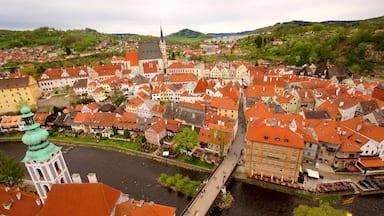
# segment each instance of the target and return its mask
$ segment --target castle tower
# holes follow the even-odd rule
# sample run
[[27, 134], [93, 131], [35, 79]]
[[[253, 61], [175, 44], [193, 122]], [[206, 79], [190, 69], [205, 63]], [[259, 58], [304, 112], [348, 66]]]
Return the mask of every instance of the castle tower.
[[160, 25], [160, 40], [159, 45], [162, 56], [163, 61], [164, 65], [164, 69], [165, 68], [168, 66], [167, 63], [167, 56], [166, 45], [164, 36], [163, 35], [162, 28]]
[[29, 147], [22, 162], [24, 162], [27, 169], [42, 202], [44, 203], [47, 197], [47, 193], [50, 191], [53, 184], [64, 183], [72, 183], [67, 166], [62, 155], [61, 148], [48, 141], [49, 132], [41, 128], [39, 123], [34, 122], [33, 116], [34, 116], [29, 107], [23, 104], [20, 111], [25, 124], [25, 133], [22, 138], [23, 143]]

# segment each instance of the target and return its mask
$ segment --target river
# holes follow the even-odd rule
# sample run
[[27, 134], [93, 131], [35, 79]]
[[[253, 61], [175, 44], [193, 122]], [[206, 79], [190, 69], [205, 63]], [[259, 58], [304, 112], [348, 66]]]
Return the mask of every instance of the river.
[[[179, 173], [184, 175], [188, 175], [195, 180], [204, 180], [209, 174], [184, 169], [156, 162], [149, 159], [140, 158], [116, 152], [91, 148], [77, 147], [71, 148], [63, 146], [64, 157], [71, 173], [78, 173], [81, 175], [83, 182], [87, 182], [86, 174], [93, 172], [97, 174], [98, 180], [124, 192], [136, 199], [142, 199], [146, 201], [154, 201], [157, 203], [177, 207], [177, 216], [190, 200], [184, 196], [157, 185], [156, 178], [162, 173], [172, 174]], [[233, 180], [228, 187], [235, 199], [234, 205], [229, 209], [224, 210], [220, 212], [215, 212], [211, 215], [233, 216], [251, 216], [266, 215], [275, 216], [292, 215], [293, 209], [301, 204], [314, 205], [314, 203], [289, 195], [265, 189]], [[381, 215], [384, 210], [384, 195], [376, 195], [374, 196], [365, 196], [357, 197], [353, 203], [348, 205], [338, 205], [335, 207], [345, 209], [353, 213], [353, 215]], [[27, 147], [21, 143], [0, 143], [0, 150], [20, 161], [23, 157]]]

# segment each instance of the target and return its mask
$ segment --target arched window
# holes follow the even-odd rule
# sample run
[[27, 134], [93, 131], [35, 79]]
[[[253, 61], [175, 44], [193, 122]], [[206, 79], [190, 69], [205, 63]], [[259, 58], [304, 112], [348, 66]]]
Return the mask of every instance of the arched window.
[[43, 185], [43, 187], [46, 193], [50, 192], [49, 191], [49, 187], [47, 185]]
[[36, 170], [38, 175], [40, 179], [40, 180], [44, 180], [44, 176], [41, 170], [42, 169], [37, 168]]
[[58, 174], [62, 173], [61, 172], [60, 165], [59, 167], [57, 160], [55, 163], [54, 161], [54, 166]]

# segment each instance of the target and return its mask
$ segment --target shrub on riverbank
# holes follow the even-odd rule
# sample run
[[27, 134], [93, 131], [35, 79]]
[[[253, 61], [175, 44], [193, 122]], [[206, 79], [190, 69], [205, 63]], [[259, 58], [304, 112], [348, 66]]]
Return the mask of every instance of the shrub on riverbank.
[[200, 181], [195, 181], [190, 179], [189, 176], [184, 176], [180, 174], [176, 174], [173, 176], [162, 173], [158, 179], [159, 184], [166, 187], [170, 188], [175, 191], [179, 192], [189, 197], [193, 197], [199, 190], [202, 184]]

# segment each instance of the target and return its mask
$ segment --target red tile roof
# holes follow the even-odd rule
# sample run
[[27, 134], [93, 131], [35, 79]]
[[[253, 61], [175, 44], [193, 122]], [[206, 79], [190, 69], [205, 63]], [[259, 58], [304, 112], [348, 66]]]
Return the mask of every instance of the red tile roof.
[[246, 139], [252, 141], [256, 142], [272, 144], [277, 145], [289, 147], [293, 148], [304, 149], [304, 141], [298, 135], [287, 128], [275, 127], [274, 126], [270, 127], [266, 126], [254, 127], [250, 126], [248, 130], [246, 137]]
[[147, 202], [144, 202], [141, 206], [139, 201], [134, 201], [133, 203], [129, 202], [124, 202], [118, 205], [117, 205], [116, 209], [115, 216], [164, 216], [174, 216], [176, 213], [176, 208], [157, 204], [151, 204]]
[[382, 160], [378, 157], [370, 157], [368, 158], [361, 158], [359, 159], [362, 165], [363, 165], [368, 168], [379, 167], [384, 167], [384, 161]]
[[203, 77], [204, 78], [199, 79], [194, 90], [194, 93], [205, 93], [207, 88], [208, 84], [207, 80]]
[[49, 116], [49, 113], [35, 113], [34, 117], [34, 121], [40, 124], [40, 125], [44, 125], [45, 123], [46, 118]]
[[114, 126], [118, 128], [129, 129], [136, 129], [137, 127], [137, 125], [138, 119], [136, 114], [129, 112], [123, 112], [122, 116], [121, 117], [117, 117], [114, 122]]
[[266, 104], [265, 104], [261, 101], [259, 101], [256, 103], [250, 108], [246, 110], [245, 115], [246, 120], [249, 121], [250, 121], [252, 117], [254, 121], [257, 118], [270, 118], [274, 116], [273, 111], [272, 111], [268, 108]]
[[253, 86], [249, 86], [245, 91], [245, 96], [248, 97], [271, 97], [275, 96], [275, 88], [274, 86], [264, 85], [251, 85]]
[[184, 83], [187, 82], [197, 82], [197, 78], [194, 74], [190, 73], [175, 73], [167, 75], [170, 77], [171, 82], [175, 83], [180, 82]]
[[130, 51], [132, 52], [127, 52], [125, 57], [126, 61], [130, 61], [131, 68], [133, 66], [138, 66], [139, 60], [139, 53], [136, 51]]
[[157, 73], [158, 71], [157, 64], [154, 62], [146, 62], [144, 63], [143, 64], [143, 69], [145, 74], [153, 73]]
[[86, 77], [88, 76], [87, 67], [81, 66], [77, 67], [69, 67], [64, 69], [60, 68], [48, 69], [40, 76], [40, 80], [49, 80], [65, 78], [73, 78], [73, 77], [77, 78], [82, 77]]
[[54, 184], [43, 207], [38, 216], [69, 216], [67, 215], [76, 216], [88, 215], [97, 216], [103, 216], [110, 215], [121, 193], [121, 192], [111, 187], [101, 183], [84, 183], [82, 184]]
[[189, 108], [203, 111], [204, 110], [204, 106], [203, 102], [197, 101], [194, 103], [192, 103], [181, 101], [179, 102], [179, 106], [184, 107], [185, 107]]
[[236, 110], [237, 111], [239, 106], [238, 105], [234, 100], [228, 97], [219, 98], [217, 97], [213, 97], [211, 102], [210, 106], [215, 107], [217, 107], [219, 109]]
[[177, 62], [179, 61], [175, 62], [168, 66], [167, 68], [172, 69], [179, 69], [190, 68], [194, 68], [195, 65], [192, 63], [183, 64], [182, 62]]
[[[13, 201], [9, 210], [4, 209], [3, 205], [0, 208], [0, 214], [2, 215], [25, 216], [35, 216], [40, 211], [42, 207], [42, 203], [39, 205], [37, 205], [36, 200], [40, 200], [38, 196], [32, 193], [28, 193], [20, 190], [16, 188], [7, 188], [10, 190], [6, 191], [5, 188], [7, 187], [1, 184], [0, 187], [0, 203], [5, 204], [9, 204], [12, 198]], [[19, 192], [21, 196], [20, 200], [16, 197]]]

